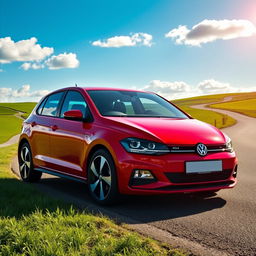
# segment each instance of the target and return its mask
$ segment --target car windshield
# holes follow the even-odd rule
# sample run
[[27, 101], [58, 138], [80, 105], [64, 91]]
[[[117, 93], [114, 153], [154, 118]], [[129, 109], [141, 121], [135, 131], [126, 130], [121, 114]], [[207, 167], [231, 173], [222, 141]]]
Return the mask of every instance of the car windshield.
[[144, 92], [125, 91], [111, 90], [87, 90], [88, 93], [98, 109], [102, 116], [107, 116], [130, 117], [156, 117], [179, 118], [183, 118], [185, 119], [189, 117], [170, 103], [159, 96], [158, 95]]

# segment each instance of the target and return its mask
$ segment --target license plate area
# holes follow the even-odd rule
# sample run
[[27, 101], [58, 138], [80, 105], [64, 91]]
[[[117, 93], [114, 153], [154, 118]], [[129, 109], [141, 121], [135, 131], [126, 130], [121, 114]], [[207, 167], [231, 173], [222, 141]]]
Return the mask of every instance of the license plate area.
[[220, 172], [223, 170], [222, 167], [222, 160], [211, 160], [209, 161], [196, 161], [186, 162], [185, 165], [186, 172], [187, 174], [198, 173], [205, 173], [216, 172]]

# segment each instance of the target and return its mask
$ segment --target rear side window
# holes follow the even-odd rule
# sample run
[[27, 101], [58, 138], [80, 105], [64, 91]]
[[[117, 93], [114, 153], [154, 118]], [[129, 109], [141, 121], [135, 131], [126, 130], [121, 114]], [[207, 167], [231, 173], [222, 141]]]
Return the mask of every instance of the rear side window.
[[45, 103], [47, 99], [46, 97], [41, 103], [37, 109], [36, 113], [37, 111], [37, 115], [38, 113], [40, 115], [44, 106]]
[[79, 110], [83, 113], [83, 117], [85, 118], [88, 112], [87, 105], [83, 97], [79, 92], [75, 91], [68, 91], [67, 95], [66, 95], [61, 111], [61, 115], [60, 115], [63, 119], [65, 111], [74, 110]]
[[60, 93], [56, 93], [49, 96], [46, 101], [42, 110], [41, 115], [52, 116], [56, 116], [57, 114], [57, 112], [58, 106], [62, 97], [64, 92], [58, 92]]

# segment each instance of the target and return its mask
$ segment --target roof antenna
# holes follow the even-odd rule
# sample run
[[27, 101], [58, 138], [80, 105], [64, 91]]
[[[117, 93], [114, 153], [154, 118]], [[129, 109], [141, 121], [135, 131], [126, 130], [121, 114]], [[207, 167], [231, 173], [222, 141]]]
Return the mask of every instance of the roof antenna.
[[75, 82], [75, 87], [78, 87], [76, 83]]

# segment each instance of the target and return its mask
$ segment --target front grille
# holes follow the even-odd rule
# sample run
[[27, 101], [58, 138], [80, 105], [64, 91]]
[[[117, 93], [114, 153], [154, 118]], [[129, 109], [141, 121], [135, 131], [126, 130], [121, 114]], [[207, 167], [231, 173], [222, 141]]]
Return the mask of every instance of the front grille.
[[187, 183], [202, 182], [215, 181], [219, 181], [228, 179], [231, 175], [232, 174], [232, 170], [231, 169], [227, 169], [220, 172], [204, 173], [194, 173], [192, 174], [180, 173], [166, 172], [165, 174], [170, 181], [170, 182], [175, 183]]
[[[175, 145], [173, 146], [169, 146], [170, 152], [173, 153], [196, 153], [196, 146], [198, 145], [187, 146], [183, 146]], [[221, 152], [226, 151], [226, 145], [224, 144], [220, 145], [206, 145], [207, 147], [207, 151], [210, 152]]]

